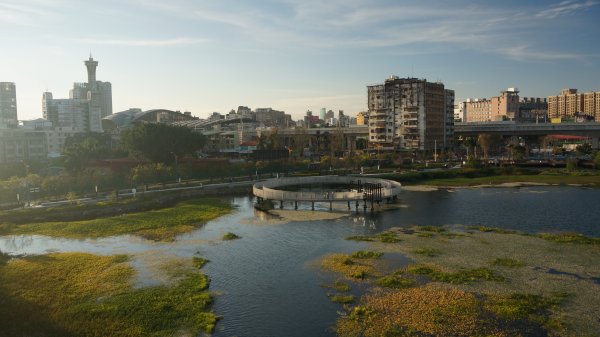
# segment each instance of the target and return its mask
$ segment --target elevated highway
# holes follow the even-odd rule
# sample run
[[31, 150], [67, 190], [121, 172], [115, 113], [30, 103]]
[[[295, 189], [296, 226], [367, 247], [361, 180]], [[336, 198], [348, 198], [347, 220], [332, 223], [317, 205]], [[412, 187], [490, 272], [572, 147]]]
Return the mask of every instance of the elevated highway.
[[600, 137], [600, 123], [561, 123], [557, 124], [547, 123], [516, 123], [508, 122], [486, 123], [459, 123], [455, 124], [455, 134], [465, 136], [475, 136], [482, 133], [503, 135], [508, 136], [541, 136], [555, 134], [562, 134], [591, 137], [596, 138]]

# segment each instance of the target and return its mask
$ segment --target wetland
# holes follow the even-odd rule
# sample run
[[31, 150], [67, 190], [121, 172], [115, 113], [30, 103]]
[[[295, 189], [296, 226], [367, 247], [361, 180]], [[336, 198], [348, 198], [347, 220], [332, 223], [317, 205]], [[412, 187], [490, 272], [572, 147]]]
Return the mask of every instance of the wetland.
[[[328, 211], [330, 205], [319, 205], [313, 213], [307, 205], [297, 213], [286, 209], [269, 214], [254, 211], [252, 198], [239, 197], [215, 201], [187, 201], [175, 206], [143, 213], [71, 223], [0, 224], [7, 229], [0, 238], [0, 297], [8, 318], [12, 307], [20, 313], [39, 312], [37, 324], [19, 325], [7, 319], [0, 321], [2, 331], [72, 335], [119, 335], [118, 329], [134, 335], [293, 336], [412, 336], [484, 334], [502, 336], [522, 335], [592, 335], [599, 330], [600, 259], [600, 210], [596, 205], [600, 190], [581, 187], [530, 186], [517, 188], [447, 189], [402, 192], [399, 204], [377, 213]], [[83, 332], [76, 322], [88, 322], [93, 329]], [[163, 215], [143, 225], [153, 211]], [[27, 279], [26, 286], [19, 287], [15, 280]], [[169, 323], [155, 319], [153, 315], [162, 315]], [[191, 218], [180, 218], [176, 214], [189, 214]]]

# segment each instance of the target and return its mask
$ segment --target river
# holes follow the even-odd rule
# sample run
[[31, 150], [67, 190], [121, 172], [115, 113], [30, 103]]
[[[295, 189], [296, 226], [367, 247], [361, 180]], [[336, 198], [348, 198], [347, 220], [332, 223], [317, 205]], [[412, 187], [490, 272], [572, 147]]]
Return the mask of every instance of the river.
[[[78, 251], [100, 254], [132, 254], [140, 286], [158, 284], [162, 282], [152, 274], [151, 261], [170, 256], [187, 257], [197, 254], [211, 260], [203, 269], [212, 279], [211, 290], [217, 294], [214, 309], [223, 319], [218, 323], [214, 336], [289, 336], [334, 336], [333, 326], [341, 306], [330, 301], [323, 285], [331, 282], [331, 276], [319, 269], [318, 261], [323, 255], [335, 252], [350, 252], [366, 247], [365, 243], [348, 241], [343, 238], [351, 235], [374, 234], [395, 226], [460, 224], [499, 227], [530, 232], [548, 232], [569, 231], [600, 237], [600, 207], [596, 206], [600, 198], [600, 189], [572, 187], [526, 187], [522, 188], [493, 188], [442, 190], [430, 192], [402, 192], [400, 207], [372, 214], [354, 213], [336, 220], [305, 221], [289, 222], [261, 220], [253, 208], [253, 201], [246, 197], [232, 198], [231, 202], [237, 207], [233, 213], [210, 222], [191, 233], [179, 236], [175, 242], [157, 243], [130, 236], [79, 240], [52, 238], [37, 236], [0, 236], [0, 251], [12, 254], [37, 254]], [[234, 232], [243, 238], [225, 242], [220, 239], [225, 232]], [[396, 262], [408, 263], [403, 257], [395, 257]], [[326, 211], [329, 205], [321, 205], [321, 210]]]

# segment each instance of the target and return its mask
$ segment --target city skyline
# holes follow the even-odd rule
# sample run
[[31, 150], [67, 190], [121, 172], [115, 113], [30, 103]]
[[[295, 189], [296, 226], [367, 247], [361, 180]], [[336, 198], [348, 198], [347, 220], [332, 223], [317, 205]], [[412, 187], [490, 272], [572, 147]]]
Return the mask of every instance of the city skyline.
[[600, 90], [600, 70], [597, 65], [600, 54], [594, 38], [599, 31], [600, 1], [510, 2], [491, 5], [463, 1], [449, 5], [440, 1], [427, 1], [409, 5], [392, 1], [331, 1], [326, 4], [314, 1], [262, 1], [249, 4], [238, 1], [208, 2], [174, 1], [167, 4], [155, 1], [85, 3], [63, 0], [9, 1], [0, 2], [0, 40], [5, 47], [0, 65], [0, 81], [16, 83], [18, 114], [20, 120], [42, 117], [42, 93], [47, 90], [64, 97], [74, 82], [83, 82], [86, 77], [84, 62], [90, 52], [99, 63], [97, 80], [112, 82], [114, 112], [130, 108], [186, 110], [203, 119], [215, 111], [225, 113], [241, 104], [252, 108], [269, 107], [284, 111], [298, 120], [308, 108], [315, 113], [323, 107], [352, 115], [367, 109], [367, 87], [391, 75], [408, 76], [443, 82], [446, 88], [456, 90], [456, 101], [471, 97], [490, 97], [509, 87], [519, 87], [523, 97], [545, 97], [558, 94], [562, 88], [571, 87], [581, 91]]

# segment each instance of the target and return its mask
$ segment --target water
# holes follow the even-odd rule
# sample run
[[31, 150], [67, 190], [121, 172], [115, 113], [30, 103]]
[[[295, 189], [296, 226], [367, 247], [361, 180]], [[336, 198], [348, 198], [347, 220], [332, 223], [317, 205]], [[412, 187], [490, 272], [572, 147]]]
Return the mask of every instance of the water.
[[[297, 222], [280, 224], [258, 222], [250, 198], [235, 198], [231, 200], [238, 207], [234, 213], [211, 222], [196, 231], [179, 237], [175, 242], [157, 243], [130, 236], [81, 240], [59, 239], [36, 236], [12, 236], [0, 237], [0, 250], [13, 254], [41, 254], [51, 252], [83, 251], [99, 254], [133, 254], [140, 286], [157, 284], [161, 281], [154, 276], [148, 262], [163, 257], [175, 256], [188, 258], [196, 253], [211, 260], [203, 269], [212, 279], [211, 290], [217, 293], [214, 310], [224, 318], [218, 323], [214, 337], [231, 336], [334, 336], [333, 326], [341, 306], [330, 301], [326, 294], [332, 291], [321, 286], [332, 282], [331, 275], [320, 271], [317, 260], [325, 254], [336, 252], [349, 252], [365, 248], [367, 244], [343, 240], [346, 236], [378, 233], [394, 226], [459, 224], [498, 227], [533, 232], [573, 231], [600, 237], [600, 207], [595, 206], [600, 197], [600, 190], [569, 187], [530, 187], [516, 189], [463, 189], [454, 191], [418, 192], [403, 192], [401, 198], [402, 208], [369, 215], [355, 214], [338, 220]], [[242, 236], [241, 240], [225, 241], [219, 240], [228, 231]], [[396, 257], [397, 263], [404, 264], [411, 261]], [[321, 205], [324, 210], [329, 205]]]

